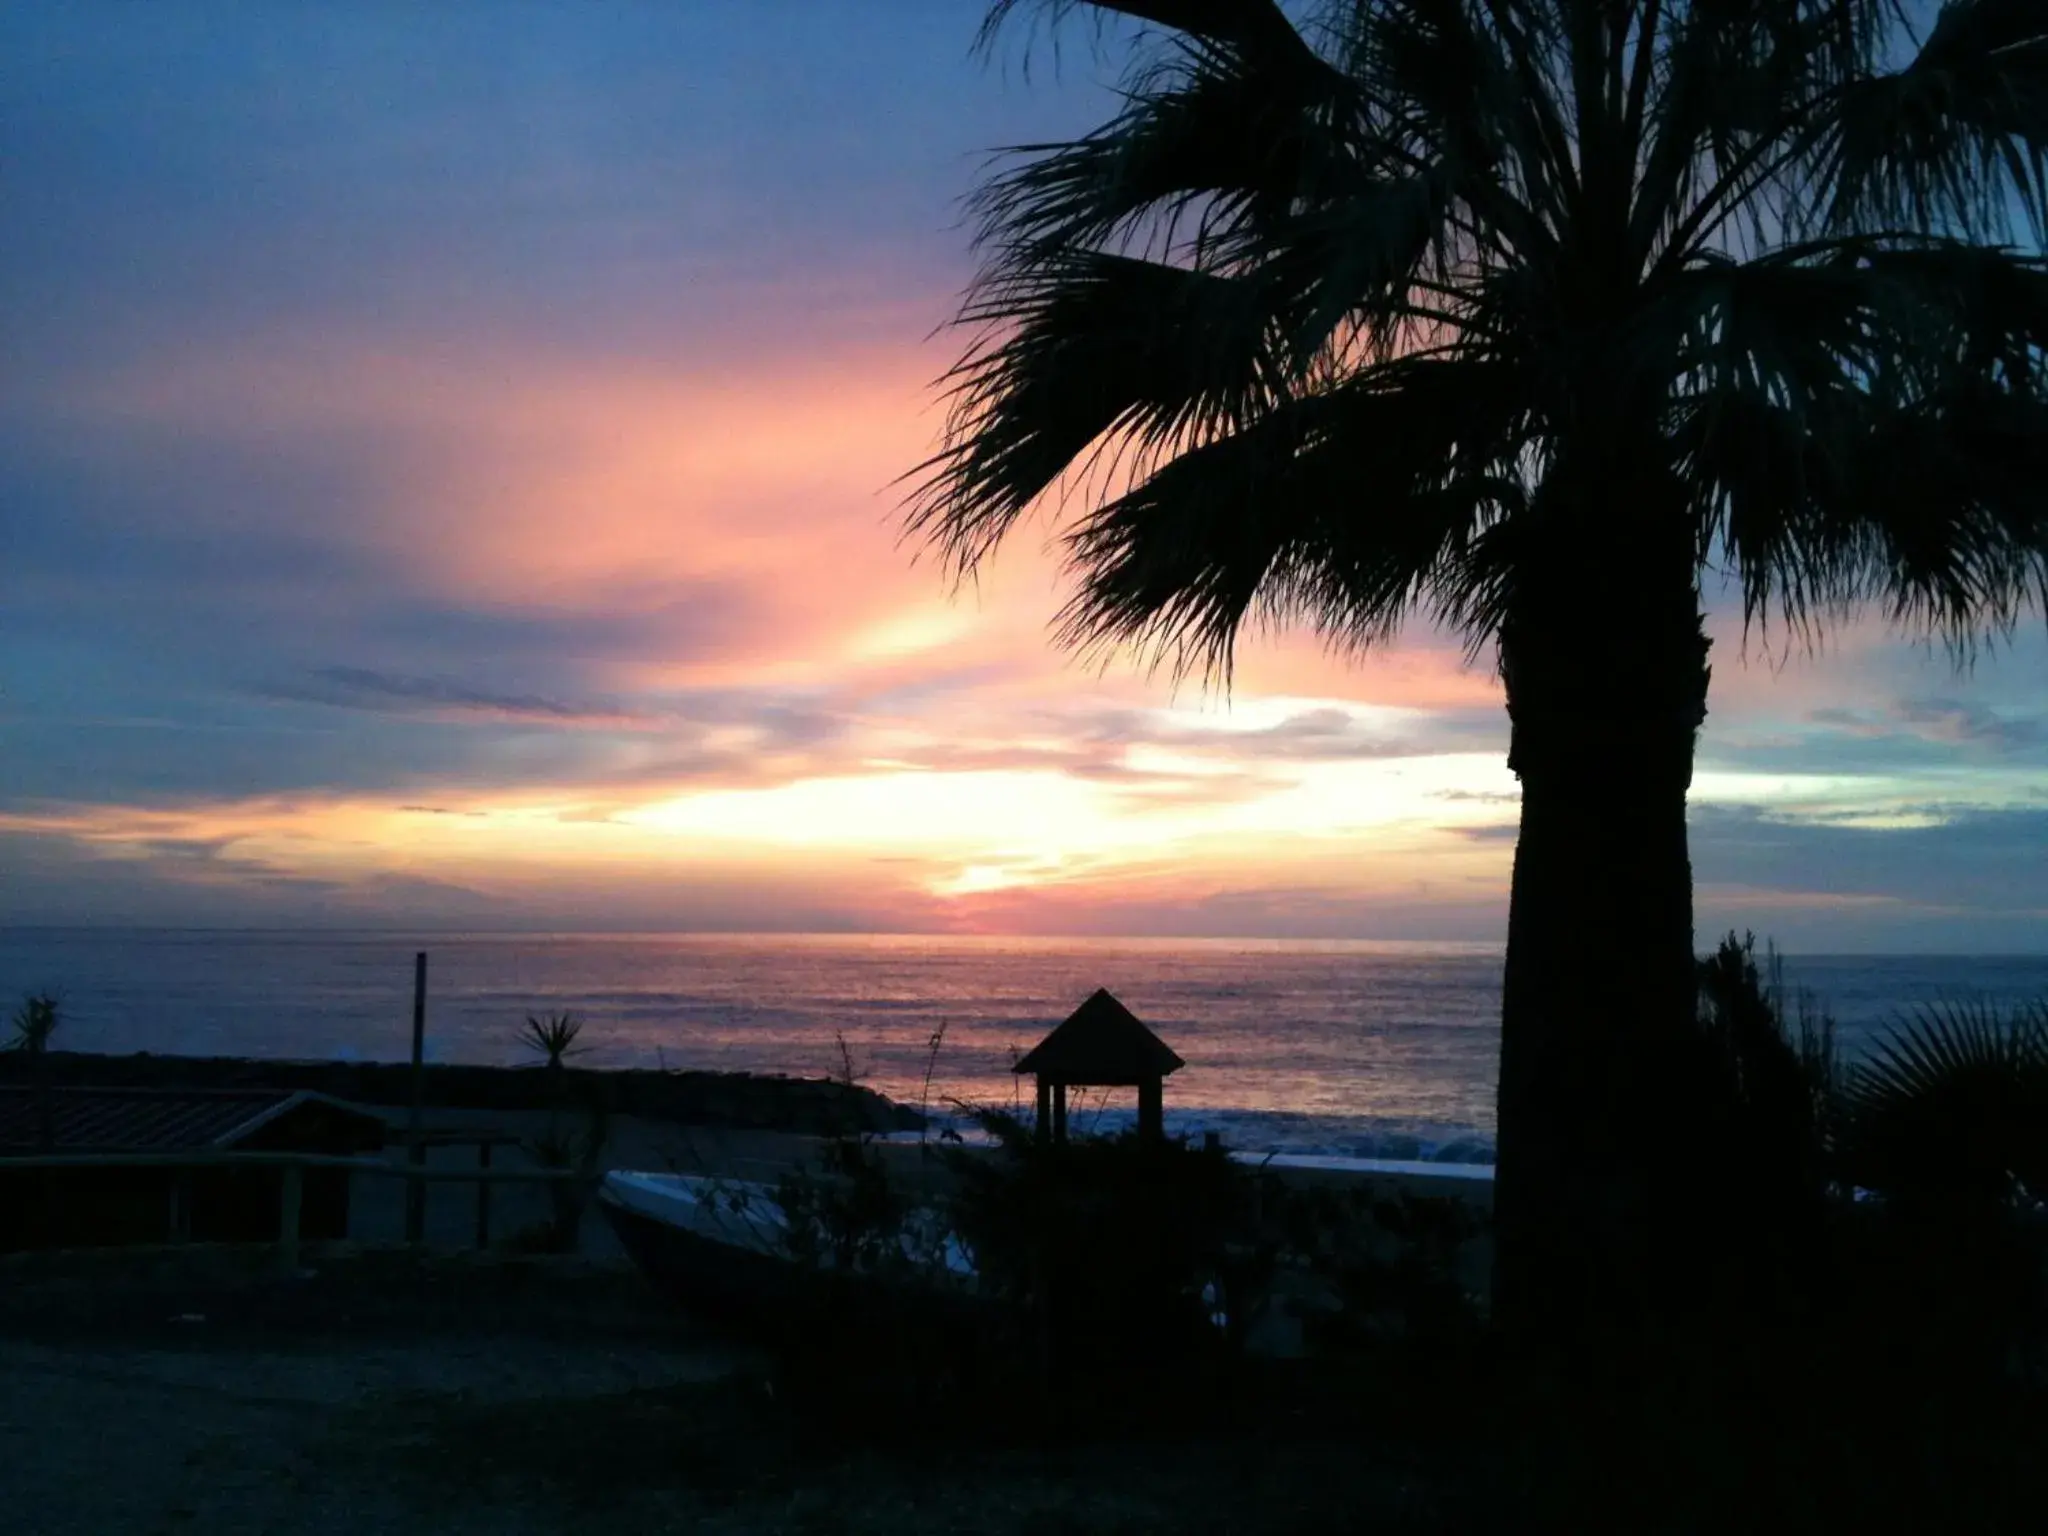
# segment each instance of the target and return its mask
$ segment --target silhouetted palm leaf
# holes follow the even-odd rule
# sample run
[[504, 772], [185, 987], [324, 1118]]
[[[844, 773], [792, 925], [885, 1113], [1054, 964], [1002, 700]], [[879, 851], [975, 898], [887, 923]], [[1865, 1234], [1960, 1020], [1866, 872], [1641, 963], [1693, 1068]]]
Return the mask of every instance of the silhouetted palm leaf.
[[1897, 1025], [1869, 1058], [1852, 1068], [1843, 1095], [1844, 1118], [1839, 1149], [1845, 1175], [1858, 1185], [1898, 1199], [1955, 1202], [2004, 1202], [2023, 1191], [2048, 1197], [2048, 1007], [2038, 1005], [2005, 1013], [1987, 1003], [1926, 1007]]
[[576, 1043], [583, 1029], [583, 1022], [573, 1013], [561, 1012], [527, 1016], [521, 1030], [522, 1040], [537, 1053], [543, 1056], [549, 1068], [560, 1069], [568, 1057], [582, 1052]]

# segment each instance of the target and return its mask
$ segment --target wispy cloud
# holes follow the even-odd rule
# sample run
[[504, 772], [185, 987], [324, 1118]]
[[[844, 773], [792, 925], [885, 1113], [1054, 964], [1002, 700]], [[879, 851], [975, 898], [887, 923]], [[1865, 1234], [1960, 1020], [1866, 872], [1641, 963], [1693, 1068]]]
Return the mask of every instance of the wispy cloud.
[[448, 679], [405, 676], [354, 667], [321, 667], [296, 683], [279, 683], [266, 690], [272, 697], [357, 709], [400, 713], [477, 714], [494, 718], [531, 719], [560, 724], [601, 724], [628, 727], [650, 723], [650, 717], [610, 701], [572, 701], [535, 694], [504, 692], [475, 687]]
[[[1022, 90], [966, 62], [972, 19], [891, 25], [871, 7], [828, 7], [771, 46], [803, 92], [753, 90], [766, 35], [749, 7], [537, 8], [511, 33], [483, 13], [213, 9], [205, 1], [129, 15], [87, 5], [0, 10], [13, 234], [0, 255], [11, 320], [0, 340], [0, 499], [8, 507], [8, 631], [0, 637], [0, 918], [493, 923], [1487, 936], [1503, 916], [1515, 801], [1498, 679], [1453, 638], [1419, 632], [1363, 661], [1287, 632], [1248, 645], [1229, 694], [1055, 654], [1047, 630], [1065, 594], [1055, 539], [1027, 536], [964, 594], [899, 544], [894, 479], [929, 450], [941, 419], [929, 385], [953, 344], [922, 339], [952, 308], [970, 256], [951, 224], [980, 149], [1087, 128], [1111, 102], [1091, 61]], [[1703, 880], [1810, 910], [2033, 912], [2048, 827], [2006, 811], [2038, 805], [2048, 741], [2038, 636], [1965, 676], [1859, 625], [1821, 657], [1778, 665], [1722, 599], [1694, 819]], [[903, 82], [879, 112], [872, 81]]]

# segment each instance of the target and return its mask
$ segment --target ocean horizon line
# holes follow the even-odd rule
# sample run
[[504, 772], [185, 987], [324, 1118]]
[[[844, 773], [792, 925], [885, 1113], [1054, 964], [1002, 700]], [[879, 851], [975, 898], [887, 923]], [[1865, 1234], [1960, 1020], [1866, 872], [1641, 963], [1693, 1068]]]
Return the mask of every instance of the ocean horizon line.
[[[242, 925], [131, 923], [14, 923], [3, 925], [10, 933], [176, 935], [469, 942], [614, 940], [665, 941], [881, 942], [956, 945], [965, 948], [1005, 945], [1161, 948], [1168, 947], [1234, 948], [1504, 958], [1505, 939], [1346, 936], [1297, 934], [1021, 933], [971, 933], [891, 929], [792, 929], [501, 927], [482, 928], [300, 924]], [[1775, 952], [1788, 959], [2037, 960], [2048, 958], [2048, 945], [2035, 949], [1978, 949], [1884, 947], [1795, 949], [1779, 945]]]

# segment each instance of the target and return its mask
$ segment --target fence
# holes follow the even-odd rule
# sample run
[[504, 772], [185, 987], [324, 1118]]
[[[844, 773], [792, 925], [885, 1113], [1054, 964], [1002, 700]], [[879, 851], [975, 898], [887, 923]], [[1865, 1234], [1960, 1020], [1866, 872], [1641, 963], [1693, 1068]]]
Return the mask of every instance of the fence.
[[[0, 1173], [23, 1170], [170, 1168], [180, 1175], [173, 1186], [170, 1226], [174, 1240], [189, 1231], [190, 1174], [204, 1168], [281, 1168], [277, 1248], [284, 1268], [298, 1268], [305, 1172], [316, 1169], [331, 1169], [409, 1180], [408, 1190], [433, 1182], [477, 1183], [476, 1246], [489, 1246], [489, 1195], [493, 1185], [573, 1182], [584, 1176], [569, 1169], [492, 1167], [487, 1158], [474, 1168], [432, 1168], [423, 1164], [357, 1156], [287, 1152], [192, 1152], [55, 1154], [0, 1157]], [[417, 1241], [416, 1227], [407, 1236]]]

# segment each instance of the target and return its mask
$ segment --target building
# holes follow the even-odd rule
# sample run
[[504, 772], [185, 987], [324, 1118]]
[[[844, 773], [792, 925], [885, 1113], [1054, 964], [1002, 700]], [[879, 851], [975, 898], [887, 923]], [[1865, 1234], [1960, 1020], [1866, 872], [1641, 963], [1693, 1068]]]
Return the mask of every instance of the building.
[[[176, 1155], [232, 1152], [295, 1152], [351, 1157], [382, 1150], [388, 1123], [372, 1111], [315, 1092], [249, 1089], [197, 1090], [0, 1085], [0, 1250], [118, 1245], [172, 1241], [258, 1242], [278, 1239], [284, 1171], [282, 1167], [175, 1166]], [[300, 1235], [308, 1240], [341, 1239], [348, 1233], [350, 1170], [308, 1167], [301, 1175]], [[149, 1155], [167, 1160], [146, 1165], [46, 1167], [23, 1161], [47, 1156]]]

